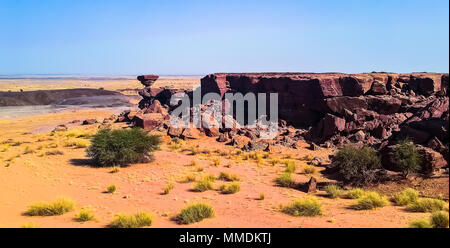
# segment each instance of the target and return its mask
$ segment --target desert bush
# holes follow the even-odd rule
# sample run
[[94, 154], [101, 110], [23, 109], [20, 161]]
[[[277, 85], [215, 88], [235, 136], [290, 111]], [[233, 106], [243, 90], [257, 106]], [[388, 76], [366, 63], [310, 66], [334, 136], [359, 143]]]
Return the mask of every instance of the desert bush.
[[90, 221], [95, 219], [94, 215], [94, 211], [88, 208], [82, 208], [79, 213], [75, 216], [74, 220], [78, 222], [85, 222]]
[[388, 203], [387, 197], [381, 195], [376, 192], [367, 192], [361, 197], [353, 207], [354, 209], [361, 210], [369, 210], [378, 208], [386, 206]]
[[259, 200], [264, 200], [265, 198], [265, 194], [263, 193], [262, 192], [259, 196]]
[[219, 158], [214, 158], [213, 160], [212, 158], [211, 165], [216, 167], [220, 165], [221, 163], [221, 159]]
[[120, 170], [121, 169], [117, 166], [115, 166], [111, 169], [110, 173], [115, 174], [113, 173], [118, 173]]
[[291, 173], [285, 172], [284, 172], [277, 178], [276, 182], [277, 182], [279, 186], [284, 187], [293, 187], [295, 186], [295, 182], [293, 178], [292, 177]]
[[411, 223], [410, 222], [409, 228], [432, 228], [432, 225], [426, 220], [419, 220], [415, 221]]
[[225, 172], [221, 172], [218, 178], [219, 180], [226, 181], [230, 181], [228, 182], [235, 181], [240, 181], [240, 179], [238, 175], [234, 174], [229, 174]]
[[115, 185], [111, 185], [107, 187], [105, 192], [108, 193], [110, 193], [111, 194], [116, 192], [117, 188]]
[[418, 171], [420, 169], [421, 157], [419, 152], [416, 146], [413, 142], [408, 139], [401, 141], [395, 146], [393, 156], [393, 162], [395, 163], [396, 167], [400, 169], [402, 173], [405, 178], [411, 173]]
[[401, 206], [405, 206], [414, 202], [419, 198], [419, 192], [411, 188], [408, 188], [404, 190], [395, 195], [394, 200], [397, 205]]
[[285, 172], [288, 173], [294, 173], [296, 170], [296, 166], [295, 161], [294, 161], [287, 159], [282, 162], [284, 163], [286, 167], [285, 168]]
[[191, 205], [186, 208], [181, 210], [179, 214], [176, 217], [177, 222], [181, 224], [189, 224], [202, 221], [203, 219], [208, 218], [212, 218], [214, 215], [214, 211], [212, 207], [210, 205], [202, 203], [197, 203]]
[[196, 176], [193, 174], [189, 174], [180, 182], [182, 183], [186, 183], [195, 182], [196, 180]]
[[61, 198], [52, 203], [37, 203], [29, 206], [25, 213], [25, 215], [34, 216], [50, 216], [61, 215], [74, 209], [74, 203], [72, 200], [65, 198]]
[[208, 190], [212, 190], [213, 189], [212, 182], [214, 181], [207, 177], [206, 177], [195, 183], [193, 190], [197, 192], [203, 192]]
[[344, 192], [338, 185], [332, 184], [328, 184], [330, 185], [325, 186], [324, 190], [328, 195], [329, 197], [334, 199], [342, 196]]
[[144, 212], [140, 212], [133, 215], [128, 215], [120, 214], [116, 216], [110, 224], [109, 226], [112, 228], [139, 228], [151, 226], [153, 221], [153, 218], [151, 214]]
[[163, 194], [167, 195], [167, 194], [171, 193], [170, 192], [174, 187], [173, 183], [169, 183], [164, 189]]
[[348, 199], [358, 199], [362, 197], [363, 197], [366, 192], [363, 189], [359, 188], [355, 188], [350, 190], [349, 190], [345, 192], [344, 197]]
[[317, 168], [311, 165], [306, 165], [305, 167], [304, 165], [302, 172], [305, 174], [314, 174], [316, 172]]
[[432, 214], [430, 218], [431, 226], [432, 224], [433, 228], [448, 228], [449, 226], [449, 215], [450, 214], [439, 211], [437, 211]]
[[67, 147], [81, 148], [85, 148], [89, 147], [89, 143], [90, 144], [88, 140], [82, 139], [71, 138], [64, 142], [64, 146]]
[[366, 146], [359, 148], [349, 145], [342, 147], [334, 156], [333, 159], [333, 165], [335, 165], [340, 175], [343, 179], [347, 181], [351, 181], [358, 184], [366, 184], [371, 182], [375, 179], [374, 170], [380, 168], [381, 164], [380, 159], [374, 149]]
[[141, 129], [134, 128], [132, 129], [115, 130], [103, 129], [92, 137], [91, 144], [87, 150], [88, 156], [92, 158], [97, 166], [106, 166], [130, 164], [145, 161], [154, 150], [158, 149], [161, 142], [160, 136], [150, 135]]
[[282, 212], [294, 216], [315, 216], [322, 215], [322, 212], [321, 205], [316, 198], [312, 197], [308, 198], [306, 198], [294, 201], [294, 202], [286, 206], [282, 207]]
[[240, 191], [240, 185], [237, 183], [233, 183], [228, 185], [223, 185], [220, 187], [220, 191], [224, 194], [232, 194], [236, 193]]
[[409, 204], [408, 203], [407, 209], [413, 212], [429, 212], [440, 211], [444, 209], [446, 204], [444, 201], [438, 199], [424, 198], [419, 198], [418, 200]]

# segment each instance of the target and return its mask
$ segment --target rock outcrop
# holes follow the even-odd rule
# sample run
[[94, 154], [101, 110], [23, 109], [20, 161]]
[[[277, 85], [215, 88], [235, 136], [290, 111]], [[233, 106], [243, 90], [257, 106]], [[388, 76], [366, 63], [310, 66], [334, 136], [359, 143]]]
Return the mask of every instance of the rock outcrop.
[[[397, 141], [408, 137], [416, 143], [441, 155], [448, 163], [448, 139], [449, 119], [448, 74], [432, 73], [419, 73], [405, 74], [383, 73], [347, 74], [337, 73], [219, 73], [206, 76], [201, 81], [201, 91], [202, 95], [212, 92], [217, 93], [224, 97], [226, 93], [278, 93], [279, 135], [271, 141], [270, 147], [277, 144], [295, 148], [298, 141], [305, 139], [312, 144], [316, 144], [326, 147], [339, 146], [350, 143], [362, 146], [366, 144], [381, 150], [385, 147], [394, 145]], [[173, 137], [197, 138], [199, 134], [190, 127], [184, 130], [169, 128], [167, 117], [171, 110], [170, 97], [178, 91], [171, 89], [152, 89], [152, 84], [158, 77], [154, 75], [138, 76], [145, 88], [139, 93], [143, 98], [139, 105], [143, 114], [157, 113], [163, 116], [157, 122], [165, 126]], [[263, 127], [249, 129], [236, 123], [235, 128], [216, 128], [209, 125], [212, 120], [207, 117], [202, 120], [203, 127], [198, 130], [211, 137], [217, 137], [218, 141], [225, 142], [250, 149], [261, 147], [268, 150], [268, 145], [261, 146], [254, 142], [260, 138]], [[427, 150], [427, 153], [435, 160], [439, 157], [439, 167], [443, 166], [439, 156]], [[234, 121], [233, 116], [224, 116], [223, 121]], [[191, 98], [193, 92], [186, 92]], [[207, 106], [201, 106], [202, 111]]]

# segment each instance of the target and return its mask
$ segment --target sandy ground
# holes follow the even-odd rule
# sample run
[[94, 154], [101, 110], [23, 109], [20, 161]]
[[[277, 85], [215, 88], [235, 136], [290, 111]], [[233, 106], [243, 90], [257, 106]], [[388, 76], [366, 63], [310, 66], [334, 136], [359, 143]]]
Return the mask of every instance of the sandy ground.
[[[327, 198], [321, 190], [314, 194], [322, 204], [323, 217], [293, 217], [280, 212], [280, 204], [285, 204], [309, 195], [299, 190], [278, 187], [273, 180], [285, 169], [283, 164], [270, 165], [270, 159], [289, 157], [297, 163], [298, 167], [294, 177], [297, 183], [307, 182], [311, 176], [300, 173], [307, 162], [302, 158], [308, 155], [325, 159], [334, 151], [328, 150], [310, 151], [306, 147], [295, 150], [282, 148], [278, 153], [272, 153], [259, 164], [252, 160], [242, 160], [233, 155], [234, 148], [215, 141], [206, 137], [185, 143], [182, 148], [175, 150], [168, 146], [169, 137], [164, 137], [165, 142], [160, 151], [155, 152], [155, 161], [147, 164], [138, 164], [121, 168], [118, 173], [110, 173], [112, 168], [93, 168], [88, 165], [84, 148], [64, 147], [69, 138], [63, 134], [51, 136], [51, 132], [57, 124], [66, 124], [76, 119], [96, 118], [101, 119], [110, 116], [111, 112], [104, 110], [78, 110], [38, 116], [0, 120], [1, 135], [0, 144], [0, 227], [19, 227], [24, 224], [31, 223], [38, 227], [106, 227], [117, 213], [131, 214], [140, 211], [146, 211], [154, 215], [154, 227], [327, 227], [331, 228], [346, 227], [407, 227], [411, 221], [429, 218], [429, 213], [412, 213], [392, 204], [377, 210], [357, 211], [350, 208], [356, 200], [336, 199]], [[196, 175], [197, 179], [208, 174], [219, 175], [220, 171], [240, 175], [241, 192], [230, 195], [224, 195], [215, 190], [200, 193], [191, 191], [194, 183], [182, 183], [183, 178], [190, 174]], [[29, 205], [36, 202], [51, 202], [60, 197], [68, 197], [76, 202], [76, 210], [60, 216], [44, 217], [31, 217], [22, 215]], [[181, 226], [170, 219], [189, 203], [207, 202], [215, 209], [215, 217], [192, 225]], [[74, 216], [81, 208], [88, 206], [95, 210], [96, 221], [80, 223], [73, 220]], [[100, 125], [80, 126], [70, 123], [68, 132], [79, 132], [94, 133]], [[174, 184], [174, 189], [167, 195], [162, 195], [163, 190], [170, 181]], [[117, 192], [113, 194], [103, 193], [108, 185], [117, 185]], [[320, 173], [321, 167], [314, 175], [320, 182], [327, 181]], [[190, 155], [189, 148], [196, 147], [204, 153]], [[60, 150], [64, 155], [45, 155], [46, 151]], [[221, 163], [216, 166], [211, 162], [217, 157]], [[217, 181], [213, 184], [217, 188], [225, 182]], [[121, 128], [125, 124], [113, 124], [113, 128]], [[265, 194], [265, 200], [257, 200], [261, 193]], [[191, 166], [193, 160], [196, 164]]]
[[[108, 90], [118, 91], [124, 94], [137, 94], [135, 90], [142, 89], [142, 84], [137, 80], [135, 76], [128, 76], [112, 77], [100, 80], [95, 78], [89, 78], [83, 79], [83, 77], [77, 76], [66, 76], [64, 77], [55, 79], [51, 77], [42, 79], [32, 77], [28, 78], [10, 78], [6, 79], [0, 77], [0, 91], [10, 91], [17, 92], [21, 90], [27, 91], [40, 90], [66, 89], [81, 88], [92, 88], [96, 89], [101, 88]], [[152, 87], [166, 87], [178, 89], [192, 89], [194, 85], [199, 85], [200, 83], [201, 76], [161, 76]]]

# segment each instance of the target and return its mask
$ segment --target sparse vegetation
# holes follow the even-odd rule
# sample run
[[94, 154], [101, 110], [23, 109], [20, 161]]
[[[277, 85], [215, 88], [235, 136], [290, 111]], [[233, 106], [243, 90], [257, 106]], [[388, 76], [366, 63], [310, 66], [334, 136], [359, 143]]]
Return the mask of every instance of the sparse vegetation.
[[232, 194], [236, 193], [240, 191], [240, 185], [237, 183], [232, 183], [228, 185], [223, 185], [220, 187], [220, 191], [224, 194]]
[[195, 182], [196, 180], [196, 176], [193, 174], [189, 174], [180, 182], [182, 183], [186, 183]]
[[347, 181], [351, 181], [358, 184], [366, 184], [372, 182], [375, 178], [373, 171], [381, 167], [380, 159], [374, 149], [367, 146], [361, 148], [357, 148], [351, 145], [347, 145], [340, 149], [335, 155], [333, 159], [333, 163], [337, 168], [340, 175], [343, 179]]
[[283, 163], [284, 163], [286, 167], [285, 168], [285, 172], [288, 173], [294, 173], [296, 170], [296, 166], [295, 161], [290, 160], [286, 159]]
[[212, 207], [210, 205], [202, 203], [197, 203], [189, 206], [181, 211], [176, 217], [176, 221], [181, 224], [189, 224], [202, 221], [203, 219], [208, 218], [212, 218], [214, 215], [214, 211]]
[[148, 227], [152, 225], [153, 219], [152, 215], [148, 213], [144, 212], [140, 212], [133, 215], [128, 215], [120, 214], [116, 216], [110, 224], [109, 226], [112, 228], [137, 228]]
[[220, 165], [221, 163], [221, 159], [219, 158], [214, 158], [213, 160], [212, 158], [211, 165], [216, 167]]
[[366, 193], [363, 189], [359, 188], [356, 188], [349, 190], [345, 192], [344, 197], [348, 199], [358, 199], [362, 197]]
[[409, 228], [432, 228], [432, 225], [426, 220], [419, 220], [415, 221], [411, 223], [410, 222]]
[[438, 199], [424, 198], [419, 198], [418, 200], [409, 204], [408, 203], [407, 209], [413, 212], [429, 212], [440, 211], [444, 209], [446, 204], [444, 201]]
[[314, 166], [310, 165], [306, 165], [305, 167], [304, 165], [302, 172], [305, 174], [313, 174], [316, 172], [317, 168]]
[[25, 148], [23, 154], [29, 154], [34, 153], [34, 150], [32, 149], [28, 146], [26, 147]]
[[173, 183], [169, 183], [164, 189], [163, 194], [166, 195], [170, 193], [170, 192], [174, 187]]
[[113, 173], [118, 173], [120, 170], [121, 169], [117, 166], [115, 166], [111, 169], [110, 173], [115, 174]]
[[417, 201], [419, 197], [419, 192], [411, 188], [408, 188], [404, 190], [395, 195], [394, 200], [397, 205], [402, 206], [407, 206], [407, 205]]
[[353, 207], [354, 209], [359, 210], [369, 210], [378, 208], [386, 206], [388, 203], [387, 197], [381, 195], [376, 192], [367, 192], [361, 197]]
[[432, 213], [431, 217], [430, 218], [431, 226], [432, 224], [433, 228], [448, 228], [449, 226], [449, 215], [450, 214], [439, 211]]
[[117, 189], [116, 185], [111, 185], [107, 187], [105, 192], [111, 194], [115, 193]]
[[406, 178], [409, 174], [417, 171], [420, 169], [421, 157], [418, 150], [416, 146], [413, 142], [408, 139], [401, 141], [395, 146], [394, 153], [394, 157], [393, 161], [397, 168], [401, 170], [404, 177]]
[[266, 196], [264, 195], [266, 194], [262, 193], [259, 195], [259, 200], [264, 200]]
[[92, 209], [86, 208], [82, 208], [79, 213], [75, 216], [74, 220], [78, 222], [85, 222], [95, 220], [94, 211]]
[[64, 146], [66, 147], [81, 148], [85, 148], [89, 147], [90, 143], [88, 140], [83, 139], [71, 138], [64, 142]]
[[285, 172], [284, 172], [277, 178], [276, 182], [277, 182], [279, 186], [284, 187], [293, 187], [295, 186], [295, 182], [293, 178], [292, 177], [291, 173]]
[[68, 212], [73, 210], [74, 208], [74, 203], [72, 200], [65, 198], [61, 198], [52, 203], [37, 203], [30, 206], [28, 208], [25, 213], [25, 215], [32, 216], [50, 216], [61, 215]]
[[339, 198], [343, 195], [344, 191], [337, 185], [333, 184], [328, 184], [330, 185], [325, 186], [324, 190], [325, 190], [329, 197], [334, 199]]
[[212, 190], [213, 188], [212, 184], [213, 180], [212, 179], [208, 177], [204, 177], [204, 178], [197, 182], [196, 183], [194, 186], [193, 190], [197, 192], [203, 192], [208, 190]]
[[64, 152], [63, 152], [59, 150], [53, 150], [45, 152], [45, 155], [49, 156], [58, 155], [64, 155]]
[[225, 172], [221, 172], [218, 178], [220, 180], [232, 182], [230, 181], [240, 181], [240, 177], [238, 175], [234, 174], [229, 174]]
[[316, 198], [312, 197], [308, 198], [306, 198], [294, 201], [294, 202], [287, 206], [282, 207], [282, 212], [294, 216], [310, 216], [310, 217], [322, 215], [322, 210], [321, 205]]
[[36, 228], [36, 226], [32, 223], [28, 223], [21, 225], [20, 228]]
[[150, 135], [141, 129], [135, 128], [130, 129], [117, 130], [103, 129], [92, 137], [91, 144], [87, 150], [88, 156], [92, 158], [97, 166], [106, 166], [130, 164], [144, 161], [149, 158], [149, 157], [154, 150], [158, 149], [161, 142], [160, 136]]

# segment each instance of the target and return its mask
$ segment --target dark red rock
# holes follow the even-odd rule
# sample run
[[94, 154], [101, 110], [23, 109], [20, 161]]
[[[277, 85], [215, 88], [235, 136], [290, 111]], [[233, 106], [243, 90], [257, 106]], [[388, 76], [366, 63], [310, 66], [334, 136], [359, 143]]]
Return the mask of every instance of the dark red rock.
[[317, 179], [313, 177], [312, 176], [306, 185], [306, 193], [313, 193], [317, 191]]
[[158, 113], [152, 113], [150, 114], [140, 114], [136, 115], [133, 119], [134, 122], [136, 127], [140, 127], [144, 129], [145, 130], [153, 130], [158, 127], [163, 123], [164, 116], [162, 114]]
[[421, 162], [422, 173], [427, 174], [432, 174], [439, 169], [444, 167], [447, 166], [447, 162], [441, 154], [429, 148], [425, 147], [419, 145], [418, 148], [420, 155], [421, 153], [422, 160], [421, 158], [422, 164]]
[[323, 128], [322, 133], [322, 137], [329, 137], [344, 130], [345, 130], [345, 120], [336, 116], [330, 114], [326, 114], [324, 118], [321, 122]]

